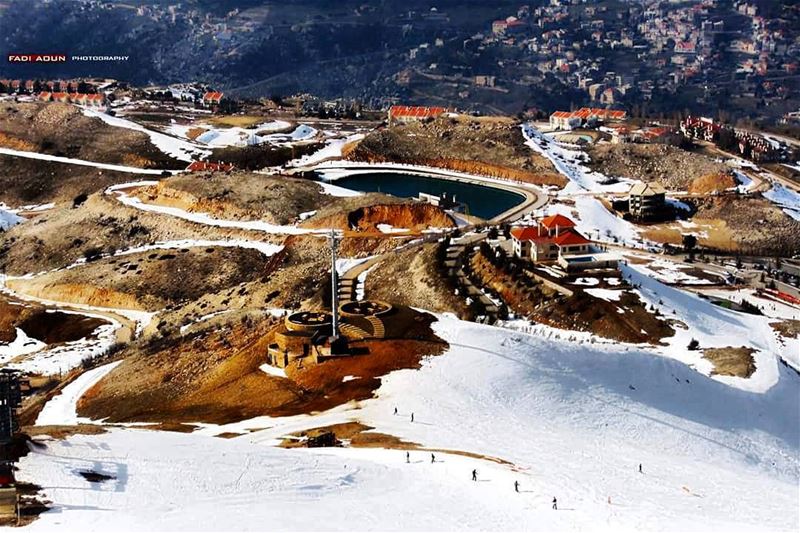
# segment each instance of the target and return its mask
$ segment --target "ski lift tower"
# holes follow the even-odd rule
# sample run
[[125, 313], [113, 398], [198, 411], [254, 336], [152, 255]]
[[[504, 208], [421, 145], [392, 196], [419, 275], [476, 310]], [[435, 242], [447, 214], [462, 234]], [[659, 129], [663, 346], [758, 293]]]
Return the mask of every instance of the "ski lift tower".
[[338, 286], [338, 275], [336, 267], [336, 253], [342, 236], [337, 233], [335, 229], [331, 229], [329, 237], [328, 236], [331, 250], [331, 304], [332, 328], [331, 347], [339, 340], [339, 314], [338, 309], [339, 305]]

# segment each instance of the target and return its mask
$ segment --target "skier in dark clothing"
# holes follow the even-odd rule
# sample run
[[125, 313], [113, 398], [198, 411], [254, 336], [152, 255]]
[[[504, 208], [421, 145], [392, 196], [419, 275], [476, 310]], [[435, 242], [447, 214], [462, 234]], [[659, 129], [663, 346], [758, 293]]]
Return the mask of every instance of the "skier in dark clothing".
[[552, 509], [557, 510], [557, 499], [554, 497], [552, 501]]
[[431, 463], [435, 463], [435, 456], [432, 452], [431, 457]]
[[475, 469], [473, 469], [472, 474], [472, 481], [477, 481], [477, 470]]
[[515, 480], [514, 485], [515, 492], [519, 493], [519, 482]]
[[642, 465], [640, 462], [639, 466], [638, 471], [639, 469], [639, 473], [643, 473], [642, 469]]
[[414, 414], [412, 411], [411, 416], [410, 418], [412, 423], [414, 422]]
[[397, 415], [398, 414], [398, 410], [397, 407], [394, 407], [394, 415]]
[[410, 454], [407, 450], [406, 457], [407, 464], [408, 463], [410, 463]]

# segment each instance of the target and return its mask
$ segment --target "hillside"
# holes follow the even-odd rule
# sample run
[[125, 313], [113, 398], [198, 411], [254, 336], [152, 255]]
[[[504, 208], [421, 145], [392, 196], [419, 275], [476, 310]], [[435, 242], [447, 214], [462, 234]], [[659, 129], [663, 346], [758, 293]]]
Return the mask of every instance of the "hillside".
[[390, 127], [372, 132], [348, 155], [348, 159], [356, 161], [381, 162], [392, 162], [425, 165], [531, 183], [563, 186], [566, 182], [546, 159], [533, 153], [524, 145], [525, 141], [518, 126], [513, 120], [497, 117], [477, 118], [461, 115], [456, 118], [443, 116], [429, 122], [415, 122]]
[[729, 173], [729, 167], [702, 155], [686, 151], [680, 148], [661, 144], [612, 144], [606, 143], [592, 146], [588, 149], [590, 168], [608, 176], [629, 178], [649, 182], [656, 182], [673, 191], [684, 191], [701, 187], [706, 176]]

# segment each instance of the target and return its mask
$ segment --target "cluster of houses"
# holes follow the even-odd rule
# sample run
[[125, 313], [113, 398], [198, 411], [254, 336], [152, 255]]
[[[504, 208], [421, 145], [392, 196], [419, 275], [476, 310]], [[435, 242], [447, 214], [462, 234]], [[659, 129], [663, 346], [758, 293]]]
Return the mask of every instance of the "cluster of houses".
[[550, 125], [553, 130], [570, 130], [582, 127], [593, 127], [602, 122], [618, 122], [626, 119], [627, 113], [623, 110], [584, 107], [574, 111], [556, 111], [550, 115]]
[[94, 107], [104, 107], [107, 103], [107, 99], [105, 95], [100, 93], [81, 93], [53, 92], [43, 91], [35, 95], [37, 100], [45, 102], [57, 102], [70, 103]]
[[614, 254], [602, 251], [576, 229], [574, 221], [564, 215], [556, 214], [537, 220], [533, 225], [513, 227], [511, 232], [514, 256], [542, 265], [557, 265], [567, 272], [587, 270], [617, 268], [619, 258]]
[[98, 91], [98, 87], [92, 83], [82, 80], [52, 80], [46, 81], [29, 79], [25, 80], [0, 79], [0, 94], [15, 94], [26, 95], [37, 94], [42, 92], [57, 93], [93, 93]]
[[706, 117], [689, 116], [680, 123], [680, 131], [688, 137], [700, 139], [720, 145], [724, 149], [736, 148], [743, 157], [758, 162], [767, 162], [781, 160], [784, 151], [780, 144], [757, 134], [735, 128]]

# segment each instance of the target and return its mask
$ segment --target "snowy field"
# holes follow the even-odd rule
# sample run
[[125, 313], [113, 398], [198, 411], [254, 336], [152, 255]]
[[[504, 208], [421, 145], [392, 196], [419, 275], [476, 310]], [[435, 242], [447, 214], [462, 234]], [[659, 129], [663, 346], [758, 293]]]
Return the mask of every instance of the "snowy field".
[[764, 197], [781, 207], [785, 213], [795, 220], [800, 221], [800, 194], [777, 183], [773, 183], [771, 189], [763, 194]]
[[[317, 415], [258, 420], [226, 426], [212, 426], [192, 435], [118, 428], [102, 435], [72, 437], [31, 453], [21, 461], [19, 478], [40, 484], [55, 507], [27, 529], [99, 531], [132, 530], [400, 530], [590, 530], [796, 531], [800, 522], [798, 507], [799, 377], [779, 365], [774, 384], [762, 392], [747, 391], [703, 376], [679, 361], [630, 346], [550, 340], [442, 316], [433, 328], [451, 344], [447, 354], [428, 359], [421, 369], [396, 371], [384, 379], [377, 398]], [[354, 419], [387, 433], [431, 448], [466, 451], [501, 458], [506, 464], [439, 451], [433, 464], [428, 452], [412, 451], [409, 465], [403, 451], [353, 448], [284, 450], [270, 447], [284, 433]], [[92, 470], [114, 476], [113, 480], [93, 485], [80, 476], [80, 470]], [[209, 436], [246, 427], [263, 428], [230, 440]], [[57, 408], [66, 419], [73, 416], [74, 389]], [[551, 510], [551, 498], [558, 498], [559, 511]], [[470, 481], [472, 469], [478, 470], [478, 482]], [[513, 481], [519, 481], [521, 493], [514, 493]]]

